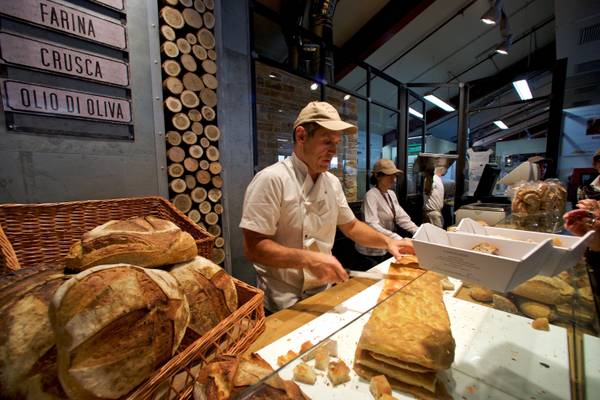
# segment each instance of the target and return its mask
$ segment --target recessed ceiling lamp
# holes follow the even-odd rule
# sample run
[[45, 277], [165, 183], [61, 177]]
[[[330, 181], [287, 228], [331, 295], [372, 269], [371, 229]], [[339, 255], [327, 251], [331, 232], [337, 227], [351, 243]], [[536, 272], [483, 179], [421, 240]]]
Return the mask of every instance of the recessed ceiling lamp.
[[423, 118], [423, 114], [417, 111], [410, 107], [409, 106], [408, 112], [409, 110], [409, 114], [410, 114], [417, 117], [421, 119]]
[[268, 77], [269, 76], [271, 78], [275, 78], [278, 76], [272, 73], [269, 73]]
[[504, 130], [508, 129], [508, 127], [504, 122], [500, 120], [497, 120], [493, 122], [497, 127]]
[[348, 101], [351, 97], [351, 96], [347, 94], [348, 95], [346, 95], [343, 97], [344, 101]]
[[482, 22], [488, 25], [495, 25], [500, 18], [500, 11], [502, 7], [502, 0], [492, 0], [489, 8], [480, 18]]
[[455, 108], [450, 105], [439, 98], [432, 94], [429, 94], [424, 96], [425, 99], [442, 109], [448, 112], [456, 111], [455, 110]]
[[530, 88], [529, 88], [527, 80], [519, 80], [513, 82], [513, 85], [519, 96], [521, 100], [528, 100], [533, 98]]
[[318, 83], [313, 83], [310, 85], [310, 89], [313, 91], [317, 90], [319, 87]]

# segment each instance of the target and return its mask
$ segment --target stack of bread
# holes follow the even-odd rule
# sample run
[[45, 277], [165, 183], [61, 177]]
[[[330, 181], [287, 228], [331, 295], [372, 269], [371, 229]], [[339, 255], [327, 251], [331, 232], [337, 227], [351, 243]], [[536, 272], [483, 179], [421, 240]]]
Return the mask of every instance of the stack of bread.
[[406, 256], [400, 261], [391, 265], [388, 273], [399, 275], [399, 279], [387, 279], [378, 301], [386, 300], [375, 308], [364, 328], [357, 346], [353, 370], [361, 377], [368, 380], [377, 375], [385, 375], [393, 388], [406, 392], [423, 399], [442, 399], [448, 397], [445, 387], [438, 378], [438, 373], [449, 368], [454, 360], [455, 343], [450, 328], [450, 322], [443, 300], [441, 280], [444, 278], [436, 273], [420, 271], [416, 256]]
[[[534, 319], [539, 318], [547, 318], [550, 322], [557, 319], [574, 320], [578, 322], [591, 324], [594, 320], [596, 315], [594, 301], [590, 283], [584, 266], [579, 265], [569, 272], [565, 271], [556, 276], [550, 277], [537, 275], [514, 289], [512, 293], [517, 296], [516, 302], [520, 311], [527, 316]], [[572, 285], [578, 286], [576, 290]]]
[[524, 182], [512, 188], [514, 194], [512, 202], [512, 209], [514, 213], [521, 214], [533, 214], [543, 212], [564, 212], [567, 194], [566, 190], [558, 180], [546, 180], [548, 181]]
[[148, 216], [118, 221], [110, 221], [86, 233], [71, 248], [66, 260], [67, 271], [78, 271], [77, 275], [66, 275], [59, 271], [42, 271], [26, 277], [20, 277], [21, 271], [2, 278], [0, 302], [0, 392], [7, 398], [36, 398], [116, 399], [124, 396], [153, 374], [157, 368], [172, 357], [186, 333], [197, 339], [237, 309], [238, 303], [236, 288], [231, 277], [215, 264], [199, 256], [193, 237], [169, 221]]
[[[571, 269], [551, 277], [541, 275], [537, 275], [521, 284], [507, 294], [500, 294], [484, 287], [463, 285], [463, 292], [458, 296], [467, 300], [472, 299], [480, 303], [488, 304], [499, 310], [516, 314], [521, 314], [534, 320], [546, 320], [546, 326], [550, 322], [573, 321], [586, 324], [593, 325], [596, 319], [596, 310], [592, 291], [585, 263], [581, 262]], [[461, 295], [466, 291], [469, 296]]]

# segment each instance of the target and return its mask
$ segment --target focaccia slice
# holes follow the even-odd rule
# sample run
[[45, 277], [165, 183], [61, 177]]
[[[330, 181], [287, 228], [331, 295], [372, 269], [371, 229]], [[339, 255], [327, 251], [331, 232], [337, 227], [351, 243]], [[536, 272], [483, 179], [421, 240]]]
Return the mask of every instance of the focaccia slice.
[[[397, 293], [375, 308], [363, 330], [358, 347], [408, 363], [416, 364], [431, 370], [438, 370], [450, 368], [454, 358], [455, 343], [451, 333], [449, 317], [444, 304], [439, 274], [427, 272], [403, 287], [401, 291]], [[380, 296], [380, 300], [384, 299], [396, 291], [399, 284], [398, 280], [387, 280]]]
[[371, 357], [382, 362], [407, 370], [420, 373], [435, 372], [434, 370], [428, 369], [421, 366], [417, 364], [411, 363], [407, 363], [397, 359], [380, 354], [372, 352], [367, 352]]
[[366, 351], [357, 348], [357, 353], [355, 358], [355, 362], [372, 370], [383, 374], [390, 378], [392, 378], [410, 385], [423, 388], [431, 392], [435, 392], [435, 387], [437, 379], [436, 373], [432, 372], [426, 373], [419, 373], [403, 369], [377, 360], [370, 356]]
[[[412, 395], [421, 400], [452, 400], [452, 397], [448, 393], [445, 387], [439, 379], [436, 385], [435, 394], [423, 388], [407, 384], [390, 377], [388, 377], [388, 381], [393, 389], [401, 391]], [[373, 377], [380, 374], [380, 373], [355, 362], [353, 368], [358, 376], [368, 381]]]

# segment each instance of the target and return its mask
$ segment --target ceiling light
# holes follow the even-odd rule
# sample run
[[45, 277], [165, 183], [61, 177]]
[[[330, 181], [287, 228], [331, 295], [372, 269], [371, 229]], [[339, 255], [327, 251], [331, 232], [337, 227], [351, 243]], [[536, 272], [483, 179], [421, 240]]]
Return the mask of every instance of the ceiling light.
[[446, 111], [449, 112], [455, 111], [455, 108], [450, 105], [432, 94], [431, 94], [423, 96], [425, 99]]
[[489, 8], [480, 18], [482, 22], [488, 25], [494, 25], [499, 21], [502, 7], [502, 0], [491, 0], [490, 2], [491, 4]]
[[521, 100], [528, 100], [533, 98], [531, 91], [526, 80], [519, 80], [513, 82], [513, 85], [519, 96]]
[[499, 128], [504, 130], [509, 128], [508, 127], [504, 122], [500, 120], [497, 120], [493, 123]]
[[347, 94], [348, 95], [346, 95], [343, 97], [344, 101], [348, 101], [351, 97], [351, 96]]
[[486, 24], [489, 25], [495, 25], [496, 23], [497, 17], [497, 13], [495, 7], [491, 6], [481, 17], [481, 21]]
[[316, 83], [312, 83], [310, 86], [310, 89], [313, 91], [317, 90], [319, 87], [320, 86]]
[[411, 114], [417, 117], [422, 119], [423, 118], [423, 114], [417, 111], [410, 107], [409, 106], [408, 112], [409, 110], [409, 114]]
[[276, 75], [272, 73], [271, 72], [268, 76], [271, 78], [275, 78], [278, 76]]
[[504, 40], [503, 42], [499, 44], [495, 50], [497, 54], [507, 55], [509, 52], [512, 45], [512, 35], [508, 35]]

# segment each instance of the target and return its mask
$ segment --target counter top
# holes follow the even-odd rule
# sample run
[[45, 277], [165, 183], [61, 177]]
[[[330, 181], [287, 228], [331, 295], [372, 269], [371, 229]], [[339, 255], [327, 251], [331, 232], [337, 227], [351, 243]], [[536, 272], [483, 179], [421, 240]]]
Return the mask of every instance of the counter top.
[[248, 351], [248, 353], [257, 351], [329, 311], [346, 300], [376, 283], [378, 281], [362, 278], [352, 278], [347, 281], [337, 285], [323, 292], [317, 294], [297, 303], [293, 306], [275, 313], [267, 317], [265, 330], [251, 346]]

